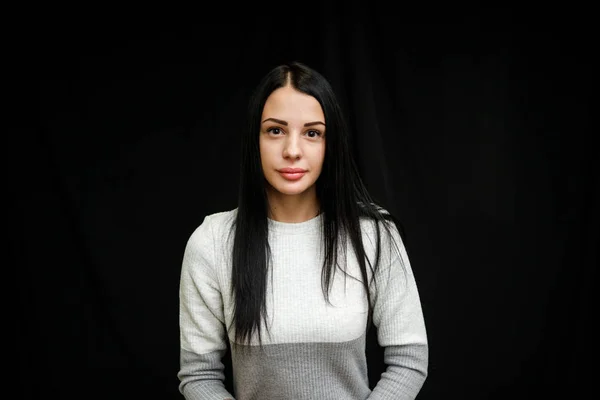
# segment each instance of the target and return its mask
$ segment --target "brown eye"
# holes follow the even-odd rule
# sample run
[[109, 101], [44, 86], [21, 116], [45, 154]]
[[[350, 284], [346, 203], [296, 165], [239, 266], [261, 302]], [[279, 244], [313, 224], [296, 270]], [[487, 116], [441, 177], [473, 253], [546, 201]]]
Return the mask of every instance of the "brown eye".
[[274, 127], [267, 129], [267, 132], [277, 134], [281, 133], [281, 132], [280, 128]]
[[306, 133], [310, 136], [309, 137], [313, 138], [317, 137], [321, 135], [321, 132], [320, 132], [316, 130], [311, 130]]

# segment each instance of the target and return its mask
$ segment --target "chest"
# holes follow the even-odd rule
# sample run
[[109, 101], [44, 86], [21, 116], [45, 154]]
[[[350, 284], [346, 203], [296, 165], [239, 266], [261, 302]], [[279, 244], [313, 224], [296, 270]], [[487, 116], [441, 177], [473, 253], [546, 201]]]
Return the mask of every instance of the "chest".
[[[322, 279], [323, 263], [323, 251], [315, 243], [298, 241], [293, 243], [286, 243], [283, 252], [281, 247], [274, 247], [267, 282], [266, 300], [268, 332], [263, 325], [263, 338], [267, 338], [266, 344], [320, 342], [326, 343], [351, 341], [361, 336], [366, 328], [368, 304], [359, 265], [353, 252], [347, 250], [345, 258], [343, 252], [338, 253], [338, 261], [339, 267], [332, 276], [328, 299], [324, 296]], [[226, 319], [231, 322], [232, 298], [225, 305]]]

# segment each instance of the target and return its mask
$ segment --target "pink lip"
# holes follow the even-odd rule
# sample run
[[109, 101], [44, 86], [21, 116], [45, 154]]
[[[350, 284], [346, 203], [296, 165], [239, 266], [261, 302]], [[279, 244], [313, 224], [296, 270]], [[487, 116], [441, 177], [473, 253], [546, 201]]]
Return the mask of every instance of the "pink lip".
[[303, 177], [305, 173], [305, 171], [293, 173], [283, 172], [280, 171], [281, 174], [285, 179], [293, 181], [297, 180]]
[[302, 173], [306, 172], [306, 170], [299, 168], [283, 168], [278, 170], [280, 171], [278, 172], [285, 173]]

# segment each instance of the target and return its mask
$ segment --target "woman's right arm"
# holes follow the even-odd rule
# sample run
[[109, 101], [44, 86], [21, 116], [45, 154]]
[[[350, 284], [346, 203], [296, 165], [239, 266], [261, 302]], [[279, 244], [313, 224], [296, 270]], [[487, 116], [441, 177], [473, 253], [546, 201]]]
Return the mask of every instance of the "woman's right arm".
[[227, 340], [221, 294], [214, 268], [215, 252], [215, 244], [210, 223], [210, 217], [206, 217], [203, 222], [191, 235], [186, 245], [181, 268], [179, 298], [180, 350], [179, 390], [187, 400], [213, 400], [234, 399], [224, 386], [224, 366], [221, 360], [227, 350]]

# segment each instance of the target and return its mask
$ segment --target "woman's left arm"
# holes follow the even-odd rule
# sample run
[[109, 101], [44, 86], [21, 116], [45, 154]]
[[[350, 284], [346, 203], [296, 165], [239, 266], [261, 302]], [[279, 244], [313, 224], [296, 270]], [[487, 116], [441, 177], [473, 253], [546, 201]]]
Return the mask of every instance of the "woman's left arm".
[[380, 269], [376, 275], [376, 284], [373, 315], [373, 323], [377, 328], [378, 342], [384, 349], [384, 360], [387, 367], [368, 398], [370, 400], [382, 400], [386, 399], [403, 400], [415, 399], [422, 387], [428, 374], [428, 343], [424, 319], [418, 289], [408, 256], [399, 234], [394, 230], [394, 238], [399, 246], [399, 252], [395, 251], [391, 262], [382, 264]]

